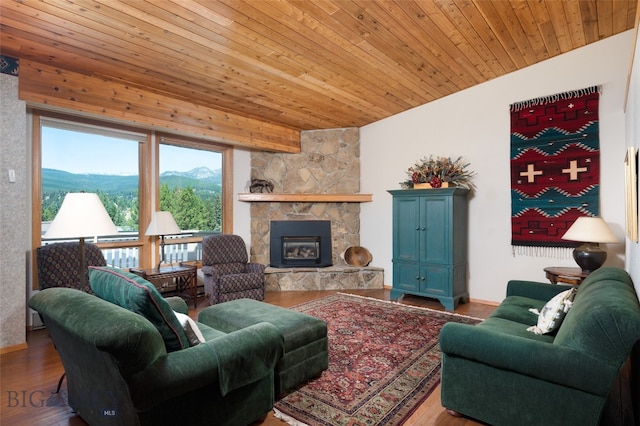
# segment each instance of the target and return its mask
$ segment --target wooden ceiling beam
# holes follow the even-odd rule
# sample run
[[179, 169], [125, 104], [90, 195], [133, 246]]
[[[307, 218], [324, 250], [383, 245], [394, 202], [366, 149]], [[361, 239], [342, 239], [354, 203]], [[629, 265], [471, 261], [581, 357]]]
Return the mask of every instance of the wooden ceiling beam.
[[[287, 120], [296, 119], [300, 122], [313, 122], [312, 128], [335, 127], [335, 118], [332, 113], [341, 101], [345, 102], [345, 98], [324, 96], [325, 92], [319, 93], [315, 85], [305, 84], [303, 80], [287, 76], [279, 82], [275, 77], [265, 82], [260, 73], [258, 62], [253, 63], [254, 67], [248, 67], [236, 58], [221, 59], [220, 67], [205, 67], [206, 60], [195, 60], [196, 56], [209, 59], [222, 55], [211, 51], [214, 42], [203, 48], [204, 39], [194, 45], [170, 43], [161, 49], [172, 49], [175, 55], [188, 50], [193, 60], [186, 61], [186, 57], [177, 56], [167, 63], [167, 51], [160, 50], [154, 51], [154, 44], [146, 44], [142, 39], [150, 38], [159, 39], [163, 36], [154, 32], [163, 30], [141, 25], [137, 34], [125, 35], [127, 31], [132, 32], [132, 22], [106, 29], [96, 22], [100, 15], [93, 16], [86, 8], [82, 8], [85, 19], [90, 18], [94, 28], [84, 28], [84, 37], [72, 42], [67, 35], [48, 31], [51, 25], [65, 25], [74, 31], [76, 24], [70, 21], [62, 21], [57, 17], [19, 4], [15, 7], [39, 20], [44, 24], [34, 26], [40, 36], [54, 40], [49, 49], [62, 47], [62, 52], [77, 52], [77, 58], [74, 62], [76, 69], [90, 58], [103, 63], [111, 63], [111, 69], [88, 64], [84, 68], [101, 70], [96, 74], [121, 75], [120, 79], [141, 86], [165, 91], [187, 99], [193, 99], [204, 104], [214, 104], [224, 109], [228, 106], [242, 105], [246, 114], [263, 117], [278, 123], [282, 104], [288, 106]], [[346, 103], [354, 104], [352, 125], [362, 125], [367, 116], [374, 121], [373, 111], [378, 114], [389, 112], [377, 108], [374, 103], [362, 102], [362, 98], [352, 97]], [[118, 48], [105, 52], [106, 56], [99, 57], [89, 48], [101, 43]], [[296, 101], [306, 92], [308, 98], [318, 102], [317, 108], [310, 110]], [[262, 88], [259, 96], [248, 97], [246, 90], [255, 91], [257, 84], [239, 85], [245, 81], [259, 81]], [[77, 19], [76, 9], [79, 5], [66, 5], [69, 19]], [[12, 26], [19, 27], [17, 23], [11, 21], [11, 8], [3, 16]], [[226, 47], [227, 52], [233, 52], [234, 56], [241, 57], [241, 49], [236, 50]], [[189, 87], [175, 87], [183, 81], [192, 82]], [[68, 68], [54, 59], [53, 65]], [[126, 11], [132, 11], [121, 3], [118, 7]], [[218, 91], [211, 92], [212, 85], [218, 87]], [[133, 50], [136, 55], [126, 55]], [[108, 2], [100, 9], [106, 9]], [[290, 93], [283, 93], [283, 87]], [[326, 102], [322, 108], [319, 102]], [[172, 30], [179, 31], [175, 25]], [[216, 95], [220, 100], [211, 98]], [[126, 20], [133, 19], [127, 15]], [[119, 14], [124, 12], [108, 12]]]
[[171, 130], [228, 144], [267, 151], [296, 153], [300, 151], [300, 134], [298, 130], [246, 117], [175, 99], [162, 94], [131, 87], [121, 83], [81, 74], [29, 61], [22, 61], [20, 65], [19, 88], [20, 98], [32, 105], [54, 107], [136, 123], [150, 128]]

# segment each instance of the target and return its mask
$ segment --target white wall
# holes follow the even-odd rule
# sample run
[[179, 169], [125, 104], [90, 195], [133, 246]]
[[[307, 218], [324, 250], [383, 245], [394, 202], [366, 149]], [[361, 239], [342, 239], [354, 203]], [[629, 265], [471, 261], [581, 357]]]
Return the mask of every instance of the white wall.
[[[626, 123], [627, 135], [626, 133], [627, 146], [632, 146], [640, 150], [640, 37], [636, 34], [636, 47], [630, 81], [626, 109]], [[640, 294], [640, 245], [636, 242], [631, 242], [627, 237], [626, 241], [627, 245], [626, 247], [627, 267], [636, 287], [636, 291]], [[638, 199], [640, 199], [640, 191], [638, 191]]]
[[[595, 85], [603, 86], [600, 101], [600, 138], [601, 162], [600, 213], [619, 237], [624, 242], [624, 185], [623, 164], [625, 144], [625, 120], [623, 108], [627, 74], [631, 57], [633, 30], [623, 33], [554, 58], [361, 128], [361, 193], [373, 193], [373, 202], [361, 205], [361, 243], [373, 253], [373, 266], [385, 268], [385, 284], [392, 284], [392, 199], [386, 190], [399, 188], [399, 182], [406, 178], [405, 170], [418, 159], [428, 155], [457, 157], [462, 154], [477, 174], [475, 181], [477, 189], [470, 197], [468, 285], [471, 299], [498, 302], [504, 298], [506, 282], [510, 279], [528, 279], [545, 281], [543, 267], [548, 266], [576, 266], [571, 258], [532, 257], [512, 254], [510, 227], [510, 124], [509, 105], [516, 102]], [[624, 266], [624, 244], [610, 245], [608, 265]]]

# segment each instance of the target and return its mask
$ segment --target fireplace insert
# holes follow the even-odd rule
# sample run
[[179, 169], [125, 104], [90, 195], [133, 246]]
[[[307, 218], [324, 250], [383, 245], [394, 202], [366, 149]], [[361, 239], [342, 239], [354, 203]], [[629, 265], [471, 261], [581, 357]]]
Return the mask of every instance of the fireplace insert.
[[306, 267], [326, 267], [332, 265], [331, 221], [313, 220], [310, 221], [271, 221], [270, 230], [270, 266], [277, 268]]

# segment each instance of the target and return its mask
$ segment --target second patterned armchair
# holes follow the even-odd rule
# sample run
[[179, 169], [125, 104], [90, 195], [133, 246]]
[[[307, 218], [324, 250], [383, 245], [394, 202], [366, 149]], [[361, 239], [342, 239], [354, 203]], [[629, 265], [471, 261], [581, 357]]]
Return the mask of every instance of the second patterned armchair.
[[[79, 242], [63, 242], [59, 243], [54, 243], [36, 248], [36, 254], [39, 288], [42, 290], [52, 287], [66, 287], [75, 288], [93, 295], [93, 292], [89, 284], [88, 273], [88, 266], [106, 266], [106, 261], [99, 247], [91, 243], [84, 243], [85, 266], [81, 268], [81, 246]], [[84, 281], [81, 276], [81, 272], [85, 274]]]
[[225, 234], [204, 237], [202, 244], [202, 270], [204, 277], [204, 285], [206, 297], [211, 305], [242, 298], [249, 298], [257, 300], [264, 300], [264, 273], [265, 265], [254, 263], [249, 263], [246, 246], [243, 239], [239, 235]]

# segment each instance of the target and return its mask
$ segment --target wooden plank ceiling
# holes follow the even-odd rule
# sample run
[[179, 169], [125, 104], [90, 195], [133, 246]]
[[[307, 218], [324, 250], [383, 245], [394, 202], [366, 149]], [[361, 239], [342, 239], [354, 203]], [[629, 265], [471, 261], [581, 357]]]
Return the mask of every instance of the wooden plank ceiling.
[[637, 0], [595, 1], [554, 0], [504, 1], [468, 0], [249, 0], [121, 0], [3, 0], [0, 4], [1, 53], [20, 58], [21, 97], [34, 104], [45, 104], [186, 131], [196, 128], [228, 142], [269, 150], [297, 151], [300, 130], [362, 126], [635, 27]]

